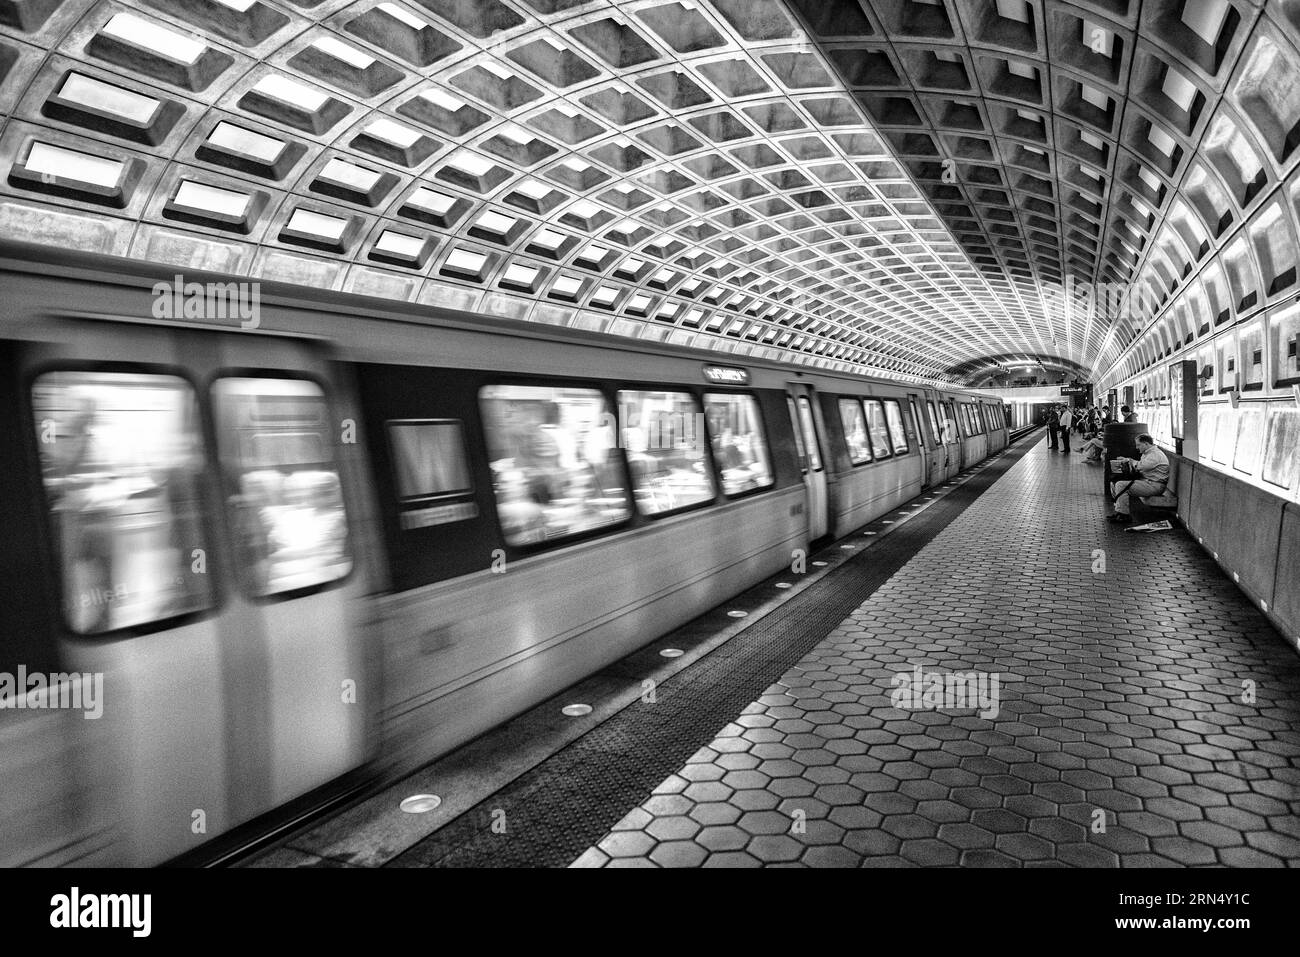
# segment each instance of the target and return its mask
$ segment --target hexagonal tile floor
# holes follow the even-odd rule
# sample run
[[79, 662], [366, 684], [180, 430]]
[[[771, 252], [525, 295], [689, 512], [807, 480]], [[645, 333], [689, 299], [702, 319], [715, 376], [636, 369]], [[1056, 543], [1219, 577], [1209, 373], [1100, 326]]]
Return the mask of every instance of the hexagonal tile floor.
[[[580, 858], [575, 866], [1279, 866], [1300, 864], [1300, 658], [1183, 531], [1135, 535], [1104, 523], [1100, 476], [1077, 459], [1047, 451], [1044, 443], [1027, 455], [838, 627]], [[961, 673], [983, 683], [984, 701], [967, 696], [947, 678]], [[906, 700], [901, 675], [920, 682], [915, 700]], [[1257, 690], [1253, 703], [1242, 700], [1247, 681]], [[929, 680], [943, 674], [946, 699]]]

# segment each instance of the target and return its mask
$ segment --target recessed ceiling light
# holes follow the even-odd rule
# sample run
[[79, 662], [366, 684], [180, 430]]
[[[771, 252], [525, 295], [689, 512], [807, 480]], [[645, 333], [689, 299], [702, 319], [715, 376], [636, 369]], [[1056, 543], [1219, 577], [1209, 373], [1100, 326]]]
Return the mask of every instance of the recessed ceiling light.
[[24, 165], [25, 170], [35, 173], [42, 173], [86, 184], [108, 188], [116, 187], [121, 178], [124, 167], [123, 161], [93, 155], [38, 141], [33, 143]]
[[198, 61], [206, 49], [204, 44], [159, 24], [129, 13], [119, 13], [112, 16], [101, 30], [103, 34], [114, 37], [140, 49], [146, 50], [176, 62], [192, 65]]

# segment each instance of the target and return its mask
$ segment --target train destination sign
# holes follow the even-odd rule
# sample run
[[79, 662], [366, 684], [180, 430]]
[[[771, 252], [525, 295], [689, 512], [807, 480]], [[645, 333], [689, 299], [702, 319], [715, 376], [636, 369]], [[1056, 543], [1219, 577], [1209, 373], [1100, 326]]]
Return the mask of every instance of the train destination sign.
[[710, 365], [706, 365], [703, 370], [706, 381], [716, 384], [745, 386], [749, 384], [750, 379], [748, 370], [742, 368]]

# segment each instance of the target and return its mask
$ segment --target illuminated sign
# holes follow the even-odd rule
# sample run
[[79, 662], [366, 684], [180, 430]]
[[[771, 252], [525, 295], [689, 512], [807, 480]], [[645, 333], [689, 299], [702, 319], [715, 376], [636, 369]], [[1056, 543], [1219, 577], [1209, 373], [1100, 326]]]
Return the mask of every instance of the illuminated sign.
[[402, 513], [400, 520], [403, 530], [410, 530], [478, 518], [479, 512], [476, 504], [469, 502], [467, 503], [455, 503], [422, 508]]
[[1171, 437], [1176, 440], [1197, 440], [1197, 396], [1199, 384], [1196, 374], [1196, 360], [1182, 360], [1171, 364], [1168, 369], [1170, 387]]
[[711, 383], [726, 385], [744, 386], [749, 384], [750, 378], [748, 370], [741, 368], [721, 366], [705, 365], [703, 371], [705, 379]]
[[1089, 384], [1083, 385], [1070, 385], [1061, 387], [1061, 395], [1065, 396], [1080, 395], [1090, 395], [1093, 387]]
[[1176, 362], [1169, 367], [1171, 410], [1171, 434], [1174, 439], [1183, 439], [1184, 396], [1184, 366], [1182, 362]]

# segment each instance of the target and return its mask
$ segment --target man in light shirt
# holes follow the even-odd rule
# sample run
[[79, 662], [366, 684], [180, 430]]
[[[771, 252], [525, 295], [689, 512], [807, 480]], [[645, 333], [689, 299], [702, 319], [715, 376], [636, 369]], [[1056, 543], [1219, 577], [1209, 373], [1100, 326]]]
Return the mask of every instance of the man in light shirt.
[[1169, 477], [1169, 462], [1165, 453], [1156, 446], [1153, 437], [1146, 432], [1136, 437], [1140, 458], [1136, 460], [1122, 457], [1115, 460], [1120, 463], [1127, 463], [1135, 467], [1137, 478], [1123, 479], [1112, 484], [1112, 493], [1115, 497], [1115, 514], [1108, 520], [1118, 524], [1126, 524], [1131, 520], [1129, 504], [1131, 495], [1143, 498], [1162, 494], [1166, 488]]
[[1070, 453], [1070, 433], [1074, 423], [1074, 415], [1069, 406], [1066, 406], [1061, 413], [1060, 418], [1060, 436], [1062, 443], [1062, 451], [1066, 453]]

